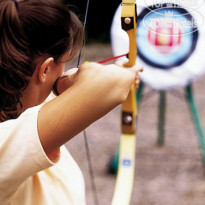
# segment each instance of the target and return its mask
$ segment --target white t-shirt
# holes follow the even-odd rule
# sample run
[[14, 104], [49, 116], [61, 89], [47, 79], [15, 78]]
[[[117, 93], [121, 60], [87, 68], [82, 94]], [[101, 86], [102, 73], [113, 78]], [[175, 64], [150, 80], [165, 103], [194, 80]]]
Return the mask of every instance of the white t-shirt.
[[35, 106], [37, 107], [30, 108], [20, 115], [20, 117], [16, 119], [6, 121], [0, 124], [0, 205], [85, 205], [85, 187], [82, 173], [78, 166], [64, 146], [61, 147], [61, 155], [58, 162], [54, 163], [48, 158], [43, 149], [38, 136], [37, 123], [38, 112], [41, 106]]

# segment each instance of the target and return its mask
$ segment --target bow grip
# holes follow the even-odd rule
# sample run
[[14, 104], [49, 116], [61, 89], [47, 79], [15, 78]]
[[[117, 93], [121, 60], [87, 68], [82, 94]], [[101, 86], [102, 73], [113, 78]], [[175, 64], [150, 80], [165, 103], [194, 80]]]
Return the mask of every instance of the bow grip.
[[129, 61], [124, 64], [125, 67], [130, 67], [134, 65], [135, 65], [136, 58], [137, 54], [136, 35], [136, 31], [137, 25], [136, 20], [137, 22], [136, 11], [136, 7], [135, 0], [126, 0], [128, 1], [123, 1], [122, 5], [121, 18], [121, 26], [124, 31], [126, 31], [129, 37]]

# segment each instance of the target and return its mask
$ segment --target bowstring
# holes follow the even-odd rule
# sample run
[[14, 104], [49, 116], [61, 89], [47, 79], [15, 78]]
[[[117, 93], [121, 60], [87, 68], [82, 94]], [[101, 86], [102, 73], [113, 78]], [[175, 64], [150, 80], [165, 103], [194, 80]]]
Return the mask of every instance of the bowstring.
[[[86, 129], [83, 130], [83, 135], [85, 147], [86, 155], [88, 166], [90, 179], [92, 194], [93, 194], [93, 198], [95, 205], [99, 205], [99, 202], [97, 192], [96, 186], [95, 179], [94, 171], [91, 158], [90, 150], [88, 142]], [[89, 7], [90, 3], [90, 0], [87, 0], [86, 8], [85, 13], [84, 21], [83, 24], [83, 28], [85, 32], [87, 20]], [[77, 67], [78, 68], [80, 64], [81, 57], [82, 51], [82, 47], [81, 49], [78, 56]]]
[[[86, 8], [85, 13], [83, 25], [84, 32], [85, 31], [87, 22], [88, 13], [90, 2], [90, 0], [87, 0]], [[77, 67], [78, 68], [80, 64], [80, 62], [82, 51], [82, 47], [81, 49], [78, 56]]]

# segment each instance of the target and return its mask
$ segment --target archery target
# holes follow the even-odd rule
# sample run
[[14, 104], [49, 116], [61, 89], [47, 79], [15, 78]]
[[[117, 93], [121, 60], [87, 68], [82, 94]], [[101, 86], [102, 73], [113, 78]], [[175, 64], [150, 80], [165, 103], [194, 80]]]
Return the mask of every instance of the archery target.
[[[164, 90], [185, 86], [205, 73], [205, 25], [204, 21], [205, 17], [203, 13], [205, 9], [204, 2], [200, 2], [201, 4], [196, 8], [190, 8], [185, 5], [184, 1], [179, 5], [180, 1], [172, 1], [172, 3], [164, 3], [164, 1], [160, 0], [158, 4], [148, 4], [144, 1], [139, 1], [137, 10], [138, 16], [137, 38], [138, 56], [136, 61], [137, 65], [144, 67], [144, 72], [140, 74], [141, 80], [155, 89]], [[121, 29], [120, 15], [121, 17], [121, 7], [120, 5], [114, 16], [111, 28], [111, 42], [114, 55], [119, 55], [128, 51], [129, 43], [127, 33]]]
[[[153, 67], [157, 68], [166, 69], [181, 65], [186, 61], [195, 49], [198, 38], [198, 30], [194, 30], [191, 26], [182, 26], [179, 22], [194, 22], [193, 18], [185, 9], [181, 8], [167, 8], [165, 3], [162, 8], [158, 10], [156, 6], [150, 6], [150, 8], [145, 8], [138, 17], [138, 53], [141, 59], [146, 63]], [[150, 12], [151, 8], [153, 10]]]

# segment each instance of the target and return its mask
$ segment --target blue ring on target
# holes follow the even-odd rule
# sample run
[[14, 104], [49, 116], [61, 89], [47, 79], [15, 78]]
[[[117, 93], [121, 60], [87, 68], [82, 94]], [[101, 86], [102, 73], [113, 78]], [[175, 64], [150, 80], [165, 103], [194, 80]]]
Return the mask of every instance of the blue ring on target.
[[194, 19], [190, 13], [185, 9], [174, 3], [170, 8], [166, 4], [162, 4], [160, 8], [156, 5], [153, 5], [143, 9], [143, 10], [138, 17], [138, 29], [137, 36], [138, 54], [141, 59], [147, 64], [153, 67], [164, 69], [168, 69], [182, 65], [192, 54], [196, 47], [198, 38], [198, 33], [197, 26]]

